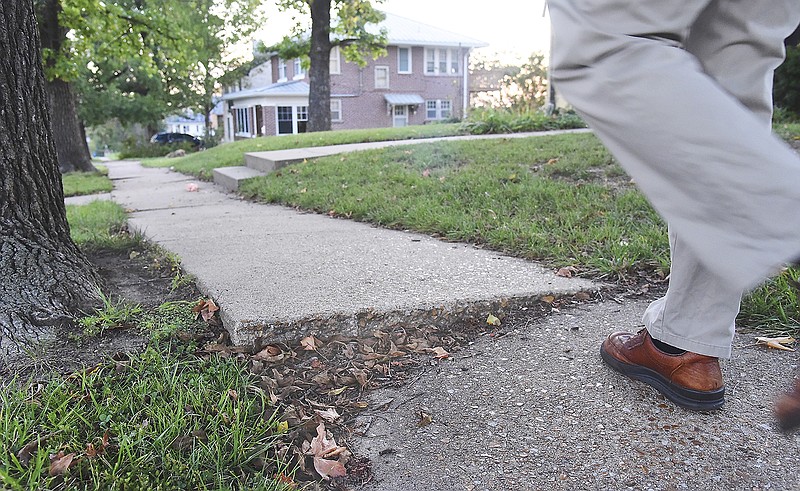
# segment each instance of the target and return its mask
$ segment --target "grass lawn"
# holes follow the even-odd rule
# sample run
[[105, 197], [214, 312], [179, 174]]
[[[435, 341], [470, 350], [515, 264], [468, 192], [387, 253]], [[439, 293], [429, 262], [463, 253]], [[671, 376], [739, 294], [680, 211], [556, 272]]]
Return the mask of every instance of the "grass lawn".
[[212, 180], [212, 169], [220, 167], [243, 165], [245, 152], [280, 150], [294, 148], [310, 147], [378, 141], [429, 138], [465, 134], [461, 124], [433, 124], [410, 126], [402, 128], [386, 128], [359, 130], [348, 130], [308, 133], [293, 135], [264, 137], [244, 140], [223, 144], [207, 150], [190, 154], [185, 157], [169, 159], [164, 158], [142, 159], [142, 165], [149, 167], [173, 167], [177, 171], [207, 180]]
[[84, 195], [88, 195], [100, 193], [109, 192], [113, 189], [113, 184], [107, 176], [107, 169], [98, 169], [98, 172], [73, 172], [62, 175], [62, 180], [65, 197]]
[[[92, 368], [71, 375], [32, 382], [16, 381], [0, 390], [0, 488], [13, 490], [120, 489], [133, 490], [170, 489], [214, 490], [227, 489], [272, 490], [291, 489], [275, 479], [275, 475], [292, 475], [272, 458], [274, 441], [284, 431], [273, 417], [274, 410], [267, 394], [253, 384], [247, 366], [234, 358], [199, 353], [199, 340], [194, 334], [209, 331], [204, 323], [196, 321], [192, 308], [196, 302], [188, 300], [169, 301], [151, 309], [106, 299], [104, 307], [80, 320], [83, 331], [73, 335], [78, 349], [95, 336], [109, 336], [121, 330], [140, 332], [148, 342], [145, 350], [104, 360]], [[113, 202], [96, 201], [85, 206], [68, 206], [68, 215], [74, 239], [85, 250], [122, 250], [125, 258], [133, 247], [140, 252], [146, 248], [139, 238], [124, 235], [125, 211]]]
[[[520, 257], [540, 260], [553, 267], [574, 266], [582, 275], [621, 283], [665, 278], [669, 269], [669, 250], [665, 224], [597, 139], [591, 133], [518, 139], [436, 142], [332, 156], [290, 166], [268, 176], [247, 181], [241, 188], [246, 197], [378, 224], [384, 227], [413, 230], [452, 240], [479, 244]], [[741, 325], [774, 331], [797, 330], [800, 325], [798, 298], [779, 277], [745, 300], [740, 319]], [[782, 126], [782, 135], [789, 140], [800, 135], [800, 125]]]

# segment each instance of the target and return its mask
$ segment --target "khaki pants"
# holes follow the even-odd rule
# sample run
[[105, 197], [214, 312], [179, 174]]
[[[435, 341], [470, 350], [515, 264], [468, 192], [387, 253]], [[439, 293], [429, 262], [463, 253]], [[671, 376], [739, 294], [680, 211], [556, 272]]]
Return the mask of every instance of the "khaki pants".
[[783, 41], [800, 22], [800, 0], [548, 0], [553, 27], [553, 78], [556, 89], [577, 109], [669, 224], [673, 263], [668, 294], [648, 307], [643, 321], [653, 337], [684, 349], [712, 356], [729, 357], [741, 293], [761, 282], [784, 262], [800, 256], [800, 159], [790, 148], [770, 133], [772, 73], [784, 57]]

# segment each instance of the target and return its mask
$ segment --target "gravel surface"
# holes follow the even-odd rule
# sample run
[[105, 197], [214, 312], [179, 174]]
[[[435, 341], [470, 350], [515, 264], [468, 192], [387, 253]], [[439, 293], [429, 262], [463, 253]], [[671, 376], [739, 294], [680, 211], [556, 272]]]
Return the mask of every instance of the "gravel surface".
[[[361, 489], [386, 491], [431, 490], [481, 491], [486, 490], [616, 489], [667, 490], [800, 489], [800, 436], [785, 437], [775, 430], [771, 411], [776, 395], [788, 388], [798, 366], [798, 354], [754, 346], [754, 333], [740, 333], [735, 340], [733, 359], [722, 363], [728, 397], [723, 410], [701, 414], [678, 408], [648, 386], [615, 373], [602, 364], [598, 352], [601, 341], [614, 329], [638, 330], [646, 299], [585, 305], [539, 320], [517, 321], [505, 337], [485, 337], [426, 370], [413, 383], [396, 390], [383, 390], [372, 394], [372, 410], [362, 414], [351, 442], [357, 453], [371, 458], [375, 477]], [[432, 423], [419, 426], [428, 414]]]

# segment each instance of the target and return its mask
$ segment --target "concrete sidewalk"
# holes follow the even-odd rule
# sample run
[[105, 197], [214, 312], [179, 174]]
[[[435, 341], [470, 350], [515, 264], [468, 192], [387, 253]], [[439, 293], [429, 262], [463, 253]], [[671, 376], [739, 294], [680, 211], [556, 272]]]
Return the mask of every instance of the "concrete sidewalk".
[[110, 178], [115, 181], [114, 200], [130, 210], [129, 226], [144, 233], [147, 238], [179, 256], [186, 272], [197, 277], [199, 287], [221, 305], [221, 317], [235, 343], [247, 343], [262, 335], [275, 339], [293, 338], [312, 332], [319, 334], [371, 332], [373, 328], [416, 322], [450, 325], [501, 314], [504, 310], [534, 303], [544, 294], [566, 294], [597, 287], [586, 280], [562, 278], [534, 263], [461, 244], [443, 242], [423, 235], [382, 229], [362, 223], [297, 212], [290, 209], [246, 202], [210, 183], [198, 183], [199, 191], [187, 192], [187, 184], [194, 181], [186, 176], [163, 169], [145, 169], [135, 162], [108, 163]]

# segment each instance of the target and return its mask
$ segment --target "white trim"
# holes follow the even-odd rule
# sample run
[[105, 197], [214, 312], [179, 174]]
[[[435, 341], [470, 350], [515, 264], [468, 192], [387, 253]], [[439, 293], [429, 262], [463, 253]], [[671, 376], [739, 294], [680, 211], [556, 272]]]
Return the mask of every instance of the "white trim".
[[330, 53], [330, 75], [336, 75], [341, 74], [341, 54], [339, 46], [333, 46]]
[[278, 58], [277, 67], [278, 65], [278, 82], [283, 82], [288, 80], [287, 69], [288, 71], [286, 60]]
[[[412, 47], [408, 46], [397, 46], [397, 74], [413, 74], [412, 53]], [[408, 54], [407, 61], [408, 65], [407, 70], [401, 70], [401, 59], [400, 54], [401, 50], [406, 50]]]
[[[425, 61], [424, 74], [428, 76], [459, 76], [464, 72], [464, 68], [458, 48], [448, 47], [450, 48], [440, 47], [437, 48], [427, 47], [424, 50], [424, 59]], [[451, 70], [455, 67], [456, 71]]]
[[[375, 89], [390, 89], [390, 71], [389, 66], [383, 65], [376, 65], [374, 68], [374, 85]], [[385, 71], [385, 85], [379, 85], [379, 74], [378, 76], [379, 71]]]
[[[341, 99], [330, 99], [331, 111], [331, 122], [343, 122], [342, 103]], [[334, 111], [334, 106], [338, 106], [338, 110]], [[338, 113], [338, 117], [334, 117], [334, 113]]]

